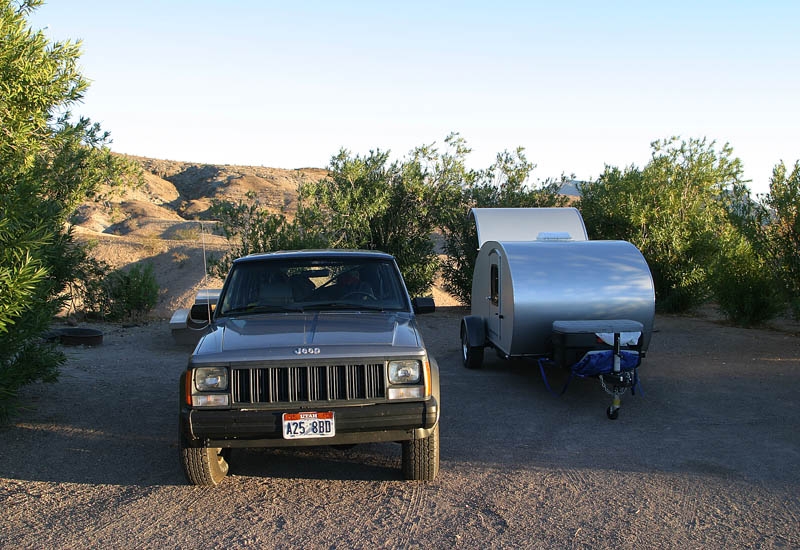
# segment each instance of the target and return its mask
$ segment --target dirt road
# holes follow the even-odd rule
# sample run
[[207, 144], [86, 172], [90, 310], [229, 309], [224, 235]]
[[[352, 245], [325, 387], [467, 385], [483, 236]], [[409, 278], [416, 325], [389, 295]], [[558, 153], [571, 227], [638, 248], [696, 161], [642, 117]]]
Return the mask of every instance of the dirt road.
[[[658, 316], [649, 354], [640, 371], [645, 395], [625, 396], [619, 420], [609, 421], [604, 413], [609, 400], [596, 381], [573, 381], [563, 398], [551, 397], [533, 363], [501, 361], [490, 356], [482, 371], [467, 371], [459, 364], [458, 309], [448, 309], [420, 318], [428, 345], [439, 361], [442, 372], [441, 474], [434, 483], [401, 481], [399, 444], [362, 445], [346, 451], [328, 447], [300, 450], [234, 450], [231, 475], [214, 490], [186, 486], [176, 454], [177, 380], [189, 352], [172, 344], [166, 321], [135, 328], [106, 327], [104, 344], [96, 348], [66, 348], [70, 358], [58, 384], [27, 388], [23, 395], [28, 407], [8, 426], [0, 429], [0, 548], [164, 547], [463, 548], [573, 548], [577, 547], [670, 548], [800, 548], [800, 337], [779, 332], [731, 328], [700, 319]], [[557, 371], [550, 379], [556, 386], [566, 378]]]

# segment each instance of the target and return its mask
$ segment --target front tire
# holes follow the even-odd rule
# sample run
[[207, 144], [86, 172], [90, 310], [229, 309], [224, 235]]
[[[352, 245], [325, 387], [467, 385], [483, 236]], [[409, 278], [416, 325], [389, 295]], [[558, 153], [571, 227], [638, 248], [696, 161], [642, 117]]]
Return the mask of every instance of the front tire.
[[180, 452], [183, 470], [187, 480], [190, 484], [200, 486], [217, 486], [227, 474], [230, 468], [221, 448], [202, 447], [196, 448], [186, 446], [182, 439]]
[[437, 423], [430, 435], [426, 438], [407, 441], [402, 441], [402, 469], [404, 478], [408, 480], [432, 481], [436, 478], [439, 468], [439, 425]]

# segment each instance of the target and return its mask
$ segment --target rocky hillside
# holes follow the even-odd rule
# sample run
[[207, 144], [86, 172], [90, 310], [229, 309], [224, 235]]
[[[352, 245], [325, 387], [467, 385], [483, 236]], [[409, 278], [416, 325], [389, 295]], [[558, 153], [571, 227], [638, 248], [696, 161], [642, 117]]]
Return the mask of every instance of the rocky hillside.
[[143, 168], [144, 183], [137, 189], [100, 189], [101, 201], [82, 205], [75, 223], [93, 231], [116, 234], [127, 234], [137, 229], [136, 225], [149, 220], [165, 221], [170, 223], [189, 220], [208, 220], [210, 207], [213, 200], [246, 201], [249, 194], [255, 195], [266, 208], [274, 212], [293, 212], [296, 208], [298, 185], [304, 181], [323, 179], [327, 174], [326, 170], [313, 168], [293, 170], [246, 166], [200, 164], [129, 156]]
[[313, 168], [290, 170], [261, 167], [205, 164], [134, 157], [126, 157], [141, 165], [143, 172], [143, 183], [139, 188], [101, 189], [97, 200], [82, 204], [73, 220], [76, 238], [91, 245], [95, 256], [117, 268], [141, 262], [153, 264], [162, 295], [154, 315], [167, 318], [174, 309], [189, 304], [200, 287], [220, 285], [221, 281], [209, 281], [205, 274], [205, 257], [223, 254], [226, 247], [225, 239], [213, 233], [214, 225], [209, 218], [209, 209], [213, 199], [234, 201], [247, 200], [251, 193], [269, 210], [276, 212], [295, 212], [298, 186], [304, 181], [323, 179], [327, 174], [326, 170]]

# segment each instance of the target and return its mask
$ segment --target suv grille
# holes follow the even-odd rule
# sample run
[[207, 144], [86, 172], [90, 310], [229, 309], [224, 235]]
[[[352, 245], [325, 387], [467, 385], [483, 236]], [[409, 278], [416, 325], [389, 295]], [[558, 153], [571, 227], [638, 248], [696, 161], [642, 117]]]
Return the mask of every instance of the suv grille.
[[232, 370], [232, 380], [233, 404], [265, 403], [283, 403], [321, 401], [369, 399], [385, 398], [386, 388], [383, 362], [378, 364], [364, 364], [288, 367], [273, 367]]

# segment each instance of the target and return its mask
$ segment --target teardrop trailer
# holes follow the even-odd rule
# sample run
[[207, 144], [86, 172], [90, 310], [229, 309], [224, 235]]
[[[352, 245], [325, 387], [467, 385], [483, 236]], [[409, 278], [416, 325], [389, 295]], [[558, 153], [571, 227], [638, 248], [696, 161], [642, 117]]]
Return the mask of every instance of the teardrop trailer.
[[587, 378], [596, 377], [613, 401], [606, 411], [610, 420], [618, 417], [622, 395], [629, 389], [634, 392], [639, 384], [638, 369], [647, 352], [653, 329], [655, 298], [652, 276], [644, 257], [634, 245], [625, 241], [589, 240], [580, 211], [571, 208], [543, 208], [473, 209], [469, 214], [476, 224], [479, 248], [473, 275], [471, 313], [462, 319], [460, 329], [463, 365], [474, 370], [482, 366], [485, 348], [493, 348], [501, 358], [531, 358], [538, 364], [545, 384], [551, 392], [546, 373], [547, 368], [569, 369], [569, 378], [561, 393], [573, 377]]

